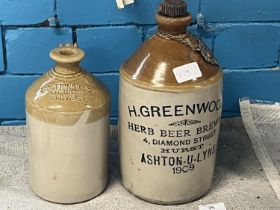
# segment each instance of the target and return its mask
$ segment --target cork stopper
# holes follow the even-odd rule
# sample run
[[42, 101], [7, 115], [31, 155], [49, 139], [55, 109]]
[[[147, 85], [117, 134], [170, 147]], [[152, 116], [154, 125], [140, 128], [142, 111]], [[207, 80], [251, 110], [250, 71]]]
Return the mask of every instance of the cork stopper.
[[58, 48], [53, 49], [50, 53], [50, 56], [55, 62], [60, 63], [76, 63], [81, 61], [84, 57], [84, 51], [78, 48], [77, 45], [78, 44], [64, 44], [66, 45], [60, 44]]
[[187, 15], [187, 3], [182, 0], [165, 0], [160, 6], [159, 13], [160, 15], [168, 17], [183, 17]]
[[156, 15], [156, 19], [158, 24], [159, 30], [165, 33], [171, 34], [173, 35], [186, 33], [186, 27], [192, 22], [192, 18], [191, 14], [187, 12], [187, 3], [182, 0], [165, 0], [160, 6], [160, 7]]

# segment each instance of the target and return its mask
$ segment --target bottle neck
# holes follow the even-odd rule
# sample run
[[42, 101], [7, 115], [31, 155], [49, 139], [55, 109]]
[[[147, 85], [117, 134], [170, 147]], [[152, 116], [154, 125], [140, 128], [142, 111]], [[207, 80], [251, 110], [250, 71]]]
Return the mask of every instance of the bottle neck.
[[54, 66], [54, 70], [57, 74], [66, 75], [73, 75], [77, 74], [81, 72], [81, 69], [79, 63], [80, 65], [80, 62], [70, 63], [58, 63], [60, 62], [56, 63], [55, 68]]
[[156, 14], [156, 18], [158, 25], [160, 31], [173, 35], [184, 34], [186, 33], [186, 29], [188, 25], [192, 22], [192, 18], [191, 14], [188, 13], [187, 16], [181, 17], [169, 17], [163, 16], [159, 14]]

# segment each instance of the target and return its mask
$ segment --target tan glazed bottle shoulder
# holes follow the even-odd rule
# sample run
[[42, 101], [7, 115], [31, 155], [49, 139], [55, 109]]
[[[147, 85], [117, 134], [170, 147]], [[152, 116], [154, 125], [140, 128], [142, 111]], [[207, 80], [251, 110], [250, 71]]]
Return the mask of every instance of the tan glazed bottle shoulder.
[[[67, 78], [66, 81], [64, 76], [62, 77], [54, 76], [53, 69], [44, 75], [38, 80], [30, 86], [26, 94], [26, 110], [34, 117], [43, 121], [67, 125], [75, 124], [86, 110], [90, 111], [89, 116], [87, 121], [90, 122], [97, 120], [107, 114], [107, 111], [110, 105], [110, 97], [107, 88], [100, 83], [101, 82], [90, 75], [90, 74], [83, 71], [76, 77]], [[73, 86], [73, 89], [77, 84], [77, 88], [84, 87], [83, 91], [79, 91], [78, 97], [74, 100], [58, 100], [55, 95], [55, 88], [57, 85], [68, 86]], [[70, 94], [69, 98], [74, 96]], [[57, 115], [61, 115], [60, 119]]]
[[[87, 124], [103, 117], [106, 115], [110, 104], [110, 97], [107, 88], [97, 79], [85, 71], [81, 69], [72, 74], [63, 74], [58, 66], [58, 73], [56, 70], [56, 66], [31, 85], [26, 92], [26, 109], [29, 114], [38, 119], [45, 122], [67, 125], [75, 124], [86, 111], [87, 115]], [[72, 66], [68, 65], [69, 70], [74, 67]]]
[[[78, 113], [88, 109], [91, 110], [95, 110], [99, 109], [108, 103], [110, 99], [108, 91], [105, 86], [102, 85], [99, 80], [96, 79], [87, 73], [82, 70], [81, 74], [74, 78], [72, 76], [72, 84], [79, 85], [83, 84], [86, 88], [82, 92], [88, 92], [83, 94], [88, 96], [89, 100], [85, 100], [81, 103], [74, 103], [70, 101], [66, 101], [60, 104], [64, 106], [57, 106], [54, 100], [47, 96], [51, 91], [49, 87], [54, 84], [58, 84], [66, 85], [70, 83], [68, 78], [66, 82], [64, 77], [58, 78], [53, 78], [53, 70], [52, 70], [46, 74], [38, 80], [31, 86], [29, 88], [26, 95], [27, 101], [30, 105], [34, 105], [46, 111], [53, 112]], [[96, 94], [102, 92], [104, 94]]]
[[[122, 65], [120, 73], [123, 79], [133, 85], [146, 89], [161, 91], [176, 92], [193, 91], [202, 89], [218, 83], [223, 78], [223, 73], [219, 67], [219, 66], [205, 62], [203, 57], [197, 52], [192, 51], [190, 48], [180, 43], [177, 43], [172, 40], [167, 40], [155, 35], [148, 40]], [[202, 72], [202, 76], [196, 80], [193, 80], [178, 84], [172, 70], [175, 68], [193, 62], [197, 62]], [[189, 39], [195, 42], [190, 34]]]

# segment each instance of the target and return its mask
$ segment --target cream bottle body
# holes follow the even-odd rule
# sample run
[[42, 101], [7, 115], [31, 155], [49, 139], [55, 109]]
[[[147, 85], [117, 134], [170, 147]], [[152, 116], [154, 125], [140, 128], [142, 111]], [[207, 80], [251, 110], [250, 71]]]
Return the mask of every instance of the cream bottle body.
[[107, 150], [109, 126], [109, 109], [110, 97], [106, 88], [97, 80], [79, 67], [78, 62], [82, 59], [83, 54], [79, 49], [67, 46], [58, 48], [51, 52], [51, 57], [58, 63], [55, 67], [30, 86], [26, 94], [27, 140], [28, 138], [28, 157], [29, 183], [33, 192], [40, 197], [46, 200], [57, 203], [76, 203], [88, 200], [95, 197], [103, 191], [107, 182]]
[[[159, 31], [142, 45], [122, 66], [120, 72], [119, 122], [120, 128], [119, 138], [120, 142], [120, 158], [122, 182], [125, 188], [137, 197], [153, 203], [169, 205], [189, 202], [202, 196], [210, 189], [214, 172], [222, 106], [222, 81], [223, 73], [209, 51], [201, 42], [186, 31], [186, 26], [191, 23], [191, 15], [187, 14], [180, 17], [168, 17], [158, 13], [157, 18]], [[173, 70], [184, 65], [193, 63], [198, 66], [201, 76], [181, 82], [177, 80]]]

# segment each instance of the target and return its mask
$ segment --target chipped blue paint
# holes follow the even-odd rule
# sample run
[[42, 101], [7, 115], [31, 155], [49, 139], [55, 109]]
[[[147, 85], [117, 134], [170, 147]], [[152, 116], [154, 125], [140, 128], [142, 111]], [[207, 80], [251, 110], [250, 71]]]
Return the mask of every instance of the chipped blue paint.
[[37, 24], [42, 22], [52, 17], [54, 17], [54, 1], [52, 0], [1, 0], [0, 3], [0, 25], [26, 25]]
[[49, 28], [17, 28], [19, 29], [7, 30], [5, 37], [7, 56], [7, 72], [15, 74], [41, 74], [45, 72], [50, 69], [53, 65], [53, 63], [49, 57], [50, 50], [56, 47], [61, 43], [72, 43], [72, 30], [68, 28], [57, 29]]
[[4, 60], [3, 47], [1, 38], [2, 34], [2, 30], [0, 27], [0, 72], [4, 71]]
[[[70, 42], [77, 40], [80, 47], [86, 51], [86, 59], [81, 63], [83, 67], [93, 72], [100, 80], [106, 84], [112, 96], [111, 115], [111, 122], [116, 124], [118, 112], [118, 87], [119, 79], [118, 70], [121, 63], [125, 60], [140, 46], [141, 42], [150, 37], [156, 31], [155, 20], [155, 12], [161, 0], [137, 0], [135, 4], [128, 6], [122, 10], [118, 10], [114, 0], [83, 0], [79, 1], [69, 0], [0, 0], [0, 124], [6, 125], [23, 124], [25, 119], [24, 106], [24, 94], [27, 87], [41, 74], [51, 68], [53, 64], [48, 55], [50, 50], [62, 42]], [[224, 89], [224, 117], [239, 115], [238, 98], [247, 96], [258, 99], [279, 101], [280, 77], [280, 0], [233, 0], [229, 1], [219, 0], [188, 0], [189, 9], [193, 16], [193, 23], [189, 28], [190, 32], [202, 38], [212, 50], [225, 70]]]
[[261, 21], [259, 22], [268, 21], [280, 21], [280, 0], [232, 0], [228, 1], [224, 0], [201, 0], [201, 11], [205, 17], [207, 22], [242, 22]]
[[[62, 25], [90, 25], [119, 24], [155, 24], [155, 11], [157, 11], [159, 4], [163, 0], [139, 0], [135, 1], [135, 4], [127, 6], [123, 10], [118, 10], [114, 0], [84, 0], [80, 1], [70, 0], [58, 0], [57, 3], [58, 19]], [[199, 0], [188, 0], [189, 9], [194, 15], [198, 13], [199, 4]]]
[[280, 24], [265, 24], [232, 24], [228, 25], [227, 29], [222, 31], [219, 35], [216, 36], [215, 41], [214, 52], [217, 58], [220, 62], [223, 68], [239, 68], [243, 69], [248, 68], [259, 68], [276, 67], [278, 64], [279, 55], [278, 52], [280, 44]]
[[123, 26], [119, 27], [103, 27], [83, 29], [77, 29], [78, 45], [85, 51], [86, 55], [82, 64], [85, 68], [93, 72], [103, 73], [108, 72], [118, 72], [120, 66], [122, 62], [126, 59], [140, 46], [141, 42], [142, 32], [137, 27], [131, 26]]

